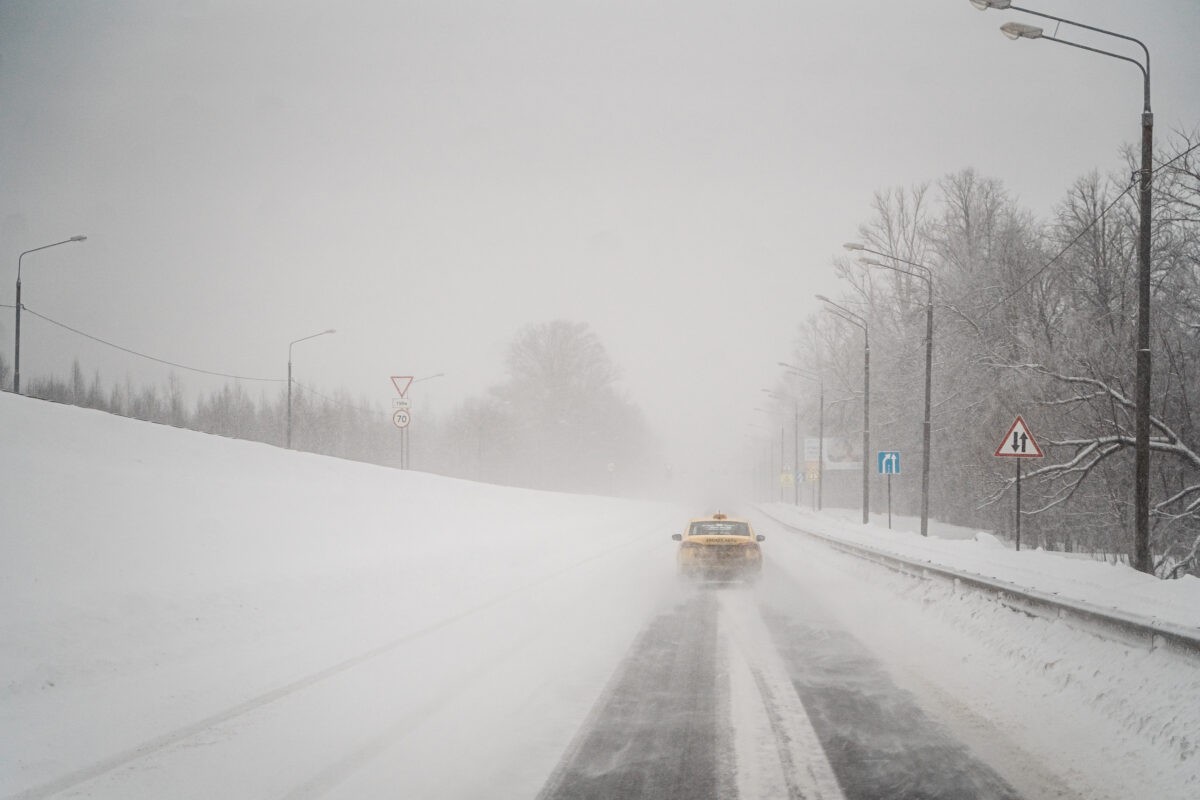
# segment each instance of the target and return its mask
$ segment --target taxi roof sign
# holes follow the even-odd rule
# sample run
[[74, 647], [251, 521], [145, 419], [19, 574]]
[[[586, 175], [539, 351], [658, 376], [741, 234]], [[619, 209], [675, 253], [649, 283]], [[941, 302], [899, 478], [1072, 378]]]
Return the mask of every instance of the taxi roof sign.
[[999, 457], [1034, 458], [1043, 458], [1044, 454], [1022, 417], [1018, 415], [996, 449], [994, 456]]

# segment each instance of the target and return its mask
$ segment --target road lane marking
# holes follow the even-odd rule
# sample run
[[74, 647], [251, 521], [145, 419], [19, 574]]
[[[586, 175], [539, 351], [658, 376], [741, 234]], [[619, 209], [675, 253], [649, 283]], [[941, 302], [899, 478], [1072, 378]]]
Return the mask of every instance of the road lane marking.
[[[737, 739], [734, 747], [738, 757], [737, 785], [740, 799], [779, 797], [783, 789], [789, 799], [820, 800], [846, 800], [810, 719], [798, 695], [750, 592], [746, 591], [720, 592], [719, 619], [723, 641], [729, 646], [728, 659], [731, 683], [731, 714]], [[773, 750], [775, 765], [764, 766], [764, 750]], [[753, 683], [753, 690], [746, 685], [747, 675]]]

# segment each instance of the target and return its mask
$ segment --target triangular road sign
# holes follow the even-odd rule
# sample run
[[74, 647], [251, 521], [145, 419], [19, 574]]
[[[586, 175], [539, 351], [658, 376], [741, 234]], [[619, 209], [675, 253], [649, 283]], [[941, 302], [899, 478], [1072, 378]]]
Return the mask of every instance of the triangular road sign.
[[405, 398], [408, 389], [413, 381], [413, 376], [391, 376], [391, 380], [395, 387], [401, 398]]
[[998, 457], [1043, 458], [1044, 454], [1040, 448], [1022, 417], [1018, 416], [997, 448], [994, 455]]

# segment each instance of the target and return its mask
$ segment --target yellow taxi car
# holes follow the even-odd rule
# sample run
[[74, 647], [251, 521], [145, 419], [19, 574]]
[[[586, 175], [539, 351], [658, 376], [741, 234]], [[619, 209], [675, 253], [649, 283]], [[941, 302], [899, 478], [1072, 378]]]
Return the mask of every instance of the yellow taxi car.
[[765, 540], [764, 536], [755, 534], [749, 521], [728, 518], [725, 514], [718, 512], [711, 517], [692, 519], [684, 533], [672, 535], [672, 539], [681, 542], [677, 558], [680, 573], [686, 577], [713, 579], [755, 579], [762, 571], [762, 552], [758, 543]]

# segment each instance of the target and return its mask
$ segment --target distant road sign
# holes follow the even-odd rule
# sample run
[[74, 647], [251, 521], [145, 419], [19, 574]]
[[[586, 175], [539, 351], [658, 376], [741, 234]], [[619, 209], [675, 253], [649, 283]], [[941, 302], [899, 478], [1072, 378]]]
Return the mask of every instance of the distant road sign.
[[413, 381], [413, 376], [390, 376], [391, 380], [399, 395], [403, 398], [405, 397], [408, 390]]
[[408, 410], [398, 409], [393, 413], [393, 421], [396, 427], [402, 429], [407, 427], [411, 421], [411, 415]]
[[901, 474], [901, 455], [900, 451], [878, 451], [877, 457], [878, 473], [887, 475], [896, 474]]
[[411, 403], [409, 399], [405, 397], [392, 399], [392, 405], [394, 409], [400, 409], [407, 410], [411, 408]]
[[1043, 458], [1044, 454], [1040, 448], [1022, 417], [1018, 415], [1016, 419], [995, 451], [994, 456], [999, 457], [1034, 458]]

